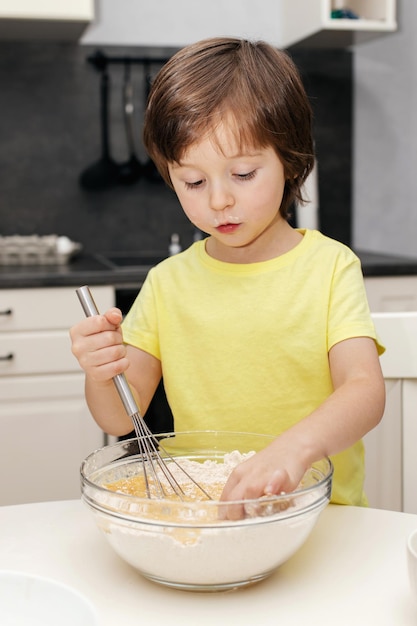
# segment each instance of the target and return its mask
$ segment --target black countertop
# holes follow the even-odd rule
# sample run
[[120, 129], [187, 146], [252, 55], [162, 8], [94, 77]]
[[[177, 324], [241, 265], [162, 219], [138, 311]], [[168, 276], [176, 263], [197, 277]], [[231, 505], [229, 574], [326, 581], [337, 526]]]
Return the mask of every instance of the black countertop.
[[93, 285], [128, 285], [141, 286], [150, 267], [129, 267], [116, 269], [105, 263], [97, 255], [79, 255], [67, 264], [60, 265], [6, 266], [0, 266], [0, 289], [23, 288], [82, 286], [86, 284]]
[[[125, 286], [139, 288], [143, 282], [152, 264], [136, 266], [128, 264], [116, 266], [108, 262], [106, 258], [100, 255], [81, 254], [65, 265], [35, 266], [0, 266], [0, 289], [23, 288], [81, 286], [86, 284], [93, 285], [113, 285], [117, 288]], [[361, 260], [364, 276], [404, 276], [417, 275], [417, 258], [411, 258], [360, 251], [355, 251]]]
[[361, 261], [363, 273], [365, 277], [377, 276], [381, 277], [386, 276], [409, 276], [417, 274], [417, 258], [406, 257], [355, 250], [355, 252]]

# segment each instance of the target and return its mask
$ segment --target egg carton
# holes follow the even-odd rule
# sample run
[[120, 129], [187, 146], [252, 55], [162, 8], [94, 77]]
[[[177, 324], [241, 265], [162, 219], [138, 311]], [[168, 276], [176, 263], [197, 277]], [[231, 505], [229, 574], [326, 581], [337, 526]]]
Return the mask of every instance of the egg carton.
[[15, 235], [11, 236], [0, 236], [0, 266], [17, 266], [24, 265], [28, 266], [47, 265], [62, 265], [68, 263], [71, 258], [81, 249], [81, 244], [71, 241], [68, 237], [55, 235], [40, 236], [36, 235], [26, 236]]

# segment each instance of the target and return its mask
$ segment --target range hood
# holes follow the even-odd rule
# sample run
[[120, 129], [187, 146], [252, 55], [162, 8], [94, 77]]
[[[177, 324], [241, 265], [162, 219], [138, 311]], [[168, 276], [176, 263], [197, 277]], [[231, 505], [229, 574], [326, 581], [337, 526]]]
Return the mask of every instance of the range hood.
[[333, 19], [334, 12], [345, 2], [341, 0], [263, 0], [262, 6], [250, 0], [211, 0], [205, 4], [203, 14], [201, 4], [192, 0], [154, 0], [148, 3], [141, 3], [139, 11], [137, 0], [124, 0], [123, 10], [112, 0], [100, 0], [98, 15], [81, 39], [81, 43], [89, 45], [116, 45], [157, 46], [178, 48], [204, 38], [218, 36], [233, 36], [254, 39], [263, 39], [283, 49], [298, 45], [343, 47], [396, 30], [396, 0], [349, 0], [348, 5], [360, 19]]

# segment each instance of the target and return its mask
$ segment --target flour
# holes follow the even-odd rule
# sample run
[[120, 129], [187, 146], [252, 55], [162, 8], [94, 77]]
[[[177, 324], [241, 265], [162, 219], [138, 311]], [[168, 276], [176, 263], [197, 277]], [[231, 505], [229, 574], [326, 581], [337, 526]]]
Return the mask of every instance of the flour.
[[169, 468], [179, 482], [183, 484], [189, 481], [185, 472], [198, 482], [206, 484], [221, 483], [225, 484], [229, 476], [235, 467], [245, 460], [253, 456], [255, 452], [242, 453], [236, 450], [225, 454], [221, 462], [208, 459], [203, 462], [198, 462], [185, 458], [179, 460], [179, 466], [171, 462], [169, 464]]
[[[233, 469], [243, 461], [253, 456], [256, 452], [241, 453], [237, 451], [225, 454], [221, 462], [209, 459], [202, 462], [194, 461], [187, 458], [181, 458], [177, 460], [167, 459], [163, 467], [153, 462], [139, 463], [136, 475], [129, 472], [127, 476], [111, 482], [105, 483], [107, 489], [143, 498], [161, 499], [161, 484], [164, 497], [169, 500], [186, 499], [186, 501], [219, 500], [225, 484]], [[166, 469], [174, 481], [174, 485], [167, 476]], [[178, 494], [178, 490], [182, 493], [181, 499]], [[181, 489], [176, 489], [175, 484]], [[153, 506], [154, 511], [157, 506]]]
[[[221, 462], [208, 459], [203, 462], [193, 461], [187, 458], [179, 459], [178, 464], [171, 461], [167, 463], [169, 471], [181, 486], [185, 494], [194, 500], [205, 500], [203, 493], [196, 485], [201, 485], [204, 491], [208, 493], [213, 500], [218, 500], [228, 479], [234, 468], [242, 462], [255, 454], [255, 452], [241, 453], [237, 450], [225, 454]], [[157, 471], [160, 482], [167, 487], [168, 483], [161, 469]]]

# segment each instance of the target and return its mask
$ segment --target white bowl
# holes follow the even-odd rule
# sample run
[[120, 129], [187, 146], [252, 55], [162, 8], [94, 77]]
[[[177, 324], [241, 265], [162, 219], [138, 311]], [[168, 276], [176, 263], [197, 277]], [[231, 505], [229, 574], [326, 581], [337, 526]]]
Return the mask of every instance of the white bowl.
[[84, 596], [74, 589], [61, 583], [46, 578], [17, 571], [0, 570], [0, 626], [98, 626], [98, 621], [94, 607]]
[[417, 529], [411, 533], [408, 539], [407, 546], [407, 556], [409, 577], [411, 588], [414, 594], [417, 599]]
[[[293, 555], [308, 538], [321, 512], [329, 502], [333, 470], [330, 460], [325, 459], [313, 464], [306, 474], [299, 489], [287, 495], [279, 495], [234, 503], [244, 507], [245, 515], [242, 519], [228, 521], [220, 513], [229, 503], [215, 501], [195, 502], [147, 499], [109, 490], [106, 484], [142, 473], [142, 459], [138, 451], [138, 441], [132, 439], [94, 451], [81, 465], [82, 497], [91, 510], [97, 525], [115, 552], [149, 579], [161, 584], [182, 589], [200, 591], [213, 591], [237, 588], [263, 579]], [[237, 450], [243, 453], [260, 450], [272, 441], [273, 437], [258, 434], [199, 431], [158, 435], [164, 448], [179, 462], [189, 459], [197, 462], [218, 461], [222, 463], [225, 454]]]

